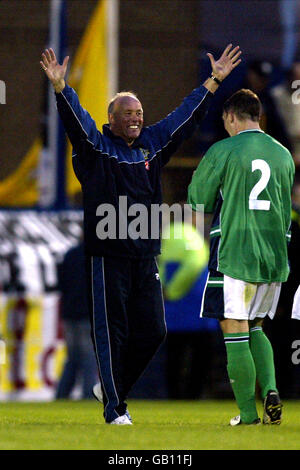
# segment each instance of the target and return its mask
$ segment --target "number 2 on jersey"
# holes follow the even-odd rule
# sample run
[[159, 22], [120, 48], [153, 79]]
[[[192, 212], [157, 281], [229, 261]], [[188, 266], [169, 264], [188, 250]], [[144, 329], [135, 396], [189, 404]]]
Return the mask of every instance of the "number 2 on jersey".
[[261, 192], [265, 189], [269, 181], [271, 173], [270, 167], [269, 167], [268, 163], [261, 159], [257, 159], [252, 161], [252, 173], [256, 170], [261, 170], [261, 177], [259, 181], [255, 185], [251, 191], [249, 197], [249, 210], [263, 210], [267, 211], [270, 210], [270, 200], [259, 200], [258, 197]]

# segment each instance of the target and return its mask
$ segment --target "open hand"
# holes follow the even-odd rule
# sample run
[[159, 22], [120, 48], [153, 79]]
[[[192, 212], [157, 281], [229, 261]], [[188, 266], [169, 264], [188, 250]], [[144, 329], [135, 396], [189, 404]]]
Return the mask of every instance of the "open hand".
[[237, 46], [232, 49], [232, 44], [229, 44], [225, 49], [220, 58], [216, 61], [211, 53], [206, 53], [210, 60], [212, 69], [212, 73], [221, 81], [225, 79], [231, 72], [241, 61], [239, 58], [242, 52], [239, 50], [239, 46]]
[[52, 48], [46, 49], [44, 53], [42, 53], [42, 61], [40, 61], [41, 66], [44, 71], [54, 87], [56, 92], [62, 91], [65, 85], [64, 79], [66, 74], [69, 59], [69, 55], [65, 57], [61, 66], [57, 61], [56, 56]]

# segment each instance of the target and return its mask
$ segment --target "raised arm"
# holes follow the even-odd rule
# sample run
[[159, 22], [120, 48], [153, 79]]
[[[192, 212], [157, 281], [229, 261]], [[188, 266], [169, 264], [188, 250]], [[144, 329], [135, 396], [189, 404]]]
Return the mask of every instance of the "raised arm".
[[42, 59], [40, 62], [42, 68], [52, 84], [56, 93], [60, 93], [65, 87], [65, 77], [67, 69], [68, 62], [70, 57], [66, 55], [61, 66], [57, 61], [56, 56], [52, 48], [49, 49], [46, 49], [44, 53], [42, 53]]
[[85, 144], [101, 150], [100, 139], [100, 133], [97, 129], [96, 124], [90, 115], [81, 105], [75, 91], [65, 83], [65, 77], [69, 60], [69, 56], [65, 57], [61, 66], [57, 61], [54, 51], [50, 48], [45, 50], [40, 61], [41, 67], [52, 84], [56, 94], [57, 108], [60, 116], [64, 125], [65, 130], [73, 146], [73, 153], [82, 154], [82, 145]]
[[214, 93], [223, 80], [238, 66], [241, 61], [240, 57], [241, 53], [239, 46], [233, 47], [230, 43], [225, 49], [219, 59], [216, 61], [212, 53], [207, 53], [208, 58], [209, 57], [212, 69], [212, 74], [203, 84], [210, 92]]

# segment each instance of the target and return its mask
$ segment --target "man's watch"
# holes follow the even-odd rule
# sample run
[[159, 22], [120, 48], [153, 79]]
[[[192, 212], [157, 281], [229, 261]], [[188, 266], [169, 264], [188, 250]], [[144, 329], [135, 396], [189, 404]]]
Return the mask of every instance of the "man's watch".
[[210, 77], [212, 79], [219, 85], [221, 85], [222, 81], [220, 80], [212, 73]]

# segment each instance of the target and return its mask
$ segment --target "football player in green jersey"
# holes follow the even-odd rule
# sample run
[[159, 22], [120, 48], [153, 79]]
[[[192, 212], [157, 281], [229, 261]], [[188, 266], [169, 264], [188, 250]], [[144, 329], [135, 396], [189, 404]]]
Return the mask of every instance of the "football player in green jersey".
[[188, 192], [188, 202], [195, 211], [198, 205], [203, 204], [205, 213], [214, 213], [211, 230], [209, 272], [201, 309], [201, 317], [219, 318], [224, 336], [227, 354], [227, 370], [240, 413], [230, 421], [231, 425], [260, 423], [256, 407], [255, 396], [256, 377], [259, 383], [264, 404], [263, 423], [280, 424], [282, 406], [276, 386], [274, 362], [272, 346], [262, 329], [263, 318], [267, 315], [272, 319], [276, 310], [282, 282], [286, 281], [289, 273], [287, 250], [287, 242], [290, 237], [291, 195], [295, 169], [292, 157], [287, 149], [260, 129], [261, 104], [257, 95], [250, 90], [241, 89], [226, 101], [223, 108], [224, 125], [230, 137], [214, 144], [207, 152], [194, 173]]

